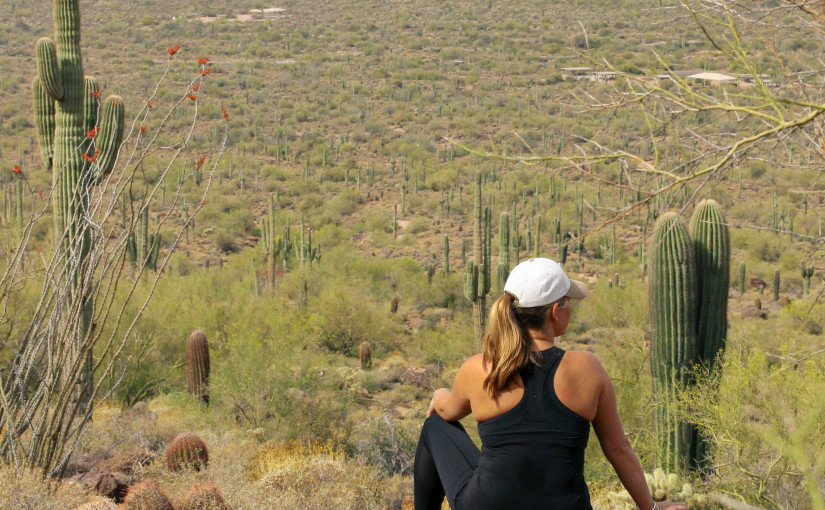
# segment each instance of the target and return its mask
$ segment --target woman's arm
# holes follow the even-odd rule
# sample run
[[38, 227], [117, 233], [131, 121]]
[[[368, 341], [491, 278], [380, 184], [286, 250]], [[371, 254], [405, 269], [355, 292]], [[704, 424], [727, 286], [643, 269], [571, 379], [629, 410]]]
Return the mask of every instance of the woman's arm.
[[465, 417], [471, 413], [471, 408], [469, 394], [472, 381], [472, 373], [477, 360], [473, 359], [481, 355], [475, 355], [466, 361], [460, 368], [456, 376], [452, 390], [445, 388], [441, 388], [435, 391], [428, 411], [427, 418], [436, 412], [447, 421], [456, 421]]
[[[594, 357], [597, 366], [593, 366], [597, 381], [601, 387], [596, 414], [592, 423], [604, 454], [615, 470], [620, 480], [638, 507], [642, 510], [654, 509], [654, 503], [645, 479], [643, 470], [637, 456], [623, 430], [622, 424], [618, 411], [615, 391], [612, 382], [600, 362]], [[658, 507], [662, 510], [669, 509], [687, 509], [684, 505], [667, 501], [658, 503]]]

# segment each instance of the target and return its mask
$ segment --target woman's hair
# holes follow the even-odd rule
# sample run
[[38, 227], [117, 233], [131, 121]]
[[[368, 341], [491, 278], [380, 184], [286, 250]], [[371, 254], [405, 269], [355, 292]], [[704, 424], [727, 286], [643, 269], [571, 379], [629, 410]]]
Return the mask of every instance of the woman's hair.
[[518, 373], [530, 361], [538, 363], [537, 354], [531, 349], [532, 341], [528, 330], [541, 328], [546, 318], [547, 311], [553, 304], [527, 308], [516, 307], [516, 296], [506, 292], [492, 304], [488, 330], [482, 340], [483, 365], [486, 370], [487, 362], [491, 363], [491, 369], [482, 386], [492, 397], [496, 397], [507, 388], [514, 374]]

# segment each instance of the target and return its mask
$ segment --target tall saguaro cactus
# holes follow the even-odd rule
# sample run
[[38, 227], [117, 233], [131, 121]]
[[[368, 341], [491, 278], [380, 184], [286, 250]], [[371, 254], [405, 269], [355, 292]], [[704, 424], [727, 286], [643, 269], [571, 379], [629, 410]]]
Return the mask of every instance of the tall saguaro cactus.
[[[687, 387], [696, 350], [696, 335], [695, 320], [697, 313], [695, 260], [694, 249], [687, 232], [676, 213], [665, 213], [655, 224], [651, 249], [651, 262], [649, 294], [653, 335], [651, 349], [651, 367], [654, 394], [671, 402], [675, 401], [677, 393]], [[661, 443], [659, 451], [664, 465], [674, 470], [687, 468], [694, 428], [688, 423], [680, 421], [666, 405], [657, 405], [654, 411], [654, 431]]]
[[716, 200], [704, 200], [697, 205], [692, 216], [690, 226], [690, 235], [693, 241], [696, 262], [698, 311], [696, 324], [698, 346], [697, 353], [697, 361], [701, 363], [708, 369], [714, 368], [717, 364], [719, 352], [725, 345], [727, 329], [727, 306], [730, 281], [730, 245], [729, 234], [725, 219]]
[[476, 186], [474, 210], [473, 259], [467, 263], [464, 278], [464, 296], [473, 303], [474, 332], [477, 342], [480, 342], [485, 330], [485, 305], [486, 295], [490, 292], [491, 276], [490, 268], [489, 211], [482, 210], [482, 193], [481, 174], [476, 172]]
[[701, 469], [706, 465], [709, 443], [692, 424], [682, 421], [672, 413], [666, 402], [674, 402], [678, 393], [694, 383], [693, 371], [696, 364], [709, 373], [718, 367], [720, 352], [724, 349], [727, 331], [727, 304], [730, 276], [730, 244], [726, 221], [717, 203], [711, 199], [698, 203], [691, 220], [690, 236], [675, 213], [665, 213], [655, 224], [650, 252], [650, 273], [649, 294], [653, 336], [651, 348], [651, 365], [654, 393], [659, 399], [654, 414], [654, 430], [659, 438], [663, 464], [671, 470]]
[[498, 284], [503, 288], [509, 275], [510, 260], [509, 251], [510, 244], [509, 225], [509, 215], [504, 211], [500, 216], [499, 237], [499, 253], [498, 264], [496, 270]]
[[[81, 34], [79, 0], [53, 0], [55, 39], [43, 37], [36, 44], [37, 75], [33, 83], [34, 107], [39, 147], [44, 164], [53, 171], [53, 211], [57, 252], [71, 289], [71, 298], [79, 307], [81, 317], [74, 341], [79, 345], [85, 342], [91, 325], [92, 305], [88, 297], [90, 290], [79, 276], [90, 251], [90, 226], [86, 220], [89, 203], [89, 189], [113, 169], [122, 139], [124, 124], [124, 103], [120, 97], [110, 95], [101, 107], [100, 100], [101, 90], [95, 78], [84, 76], [80, 42]], [[92, 385], [92, 367], [91, 350], [85, 360], [70, 360], [64, 371], [74, 370], [82, 363], [82, 376], [74, 397], [75, 403], [85, 408]]]

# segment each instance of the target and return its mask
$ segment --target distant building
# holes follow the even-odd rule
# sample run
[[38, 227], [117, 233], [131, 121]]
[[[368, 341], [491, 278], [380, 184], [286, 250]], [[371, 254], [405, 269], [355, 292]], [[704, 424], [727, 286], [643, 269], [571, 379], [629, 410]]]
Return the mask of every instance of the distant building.
[[706, 82], [712, 86], [720, 86], [724, 84], [734, 84], [738, 83], [738, 79], [735, 77], [719, 73], [709, 72], [702, 72], [685, 77], [689, 80]]
[[603, 82], [607, 82], [615, 80], [619, 74], [617, 72], [609, 71], [598, 71], [591, 74], [591, 81]]
[[564, 67], [560, 69], [564, 80], [570, 79], [577, 80], [592, 80], [591, 76], [593, 72], [593, 68], [587, 67]]

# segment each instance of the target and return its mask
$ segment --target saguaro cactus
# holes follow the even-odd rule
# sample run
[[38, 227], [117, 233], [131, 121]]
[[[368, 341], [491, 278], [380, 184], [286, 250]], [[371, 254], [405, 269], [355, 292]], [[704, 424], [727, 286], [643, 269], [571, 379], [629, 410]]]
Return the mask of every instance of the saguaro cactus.
[[[656, 222], [650, 253], [651, 266], [649, 290], [651, 316], [654, 330], [651, 351], [651, 365], [655, 394], [664, 400], [674, 402], [676, 394], [694, 382], [692, 375], [695, 363], [710, 372], [718, 367], [719, 355], [725, 346], [727, 330], [727, 303], [730, 281], [730, 243], [726, 221], [717, 203], [711, 199], [698, 203], [691, 220], [690, 229], [691, 242], [676, 213], [666, 213]], [[662, 444], [663, 464], [672, 469], [702, 469], [706, 464], [710, 441], [701, 435], [696, 427], [673, 418], [665, 402], [661, 402], [656, 406], [654, 428]]]
[[473, 260], [467, 263], [464, 278], [464, 296], [473, 303], [474, 328], [476, 340], [480, 342], [485, 330], [485, 299], [490, 290], [490, 283], [489, 236], [489, 223], [488, 219], [489, 211], [482, 211], [482, 195], [481, 174], [476, 172], [476, 187], [474, 213]]
[[[697, 312], [695, 251], [686, 230], [675, 213], [665, 213], [655, 224], [650, 253], [651, 266], [650, 270], [649, 295], [653, 334], [650, 352], [654, 395], [670, 402], [675, 401], [677, 393], [687, 387], [696, 352], [696, 330], [695, 323]], [[664, 403], [658, 402], [654, 410], [654, 431], [661, 444], [659, 448], [662, 464], [673, 469], [684, 469], [688, 467], [695, 429], [688, 423], [680, 421]]]
[[727, 223], [716, 200], [704, 200], [697, 205], [691, 218], [690, 233], [693, 243], [696, 263], [698, 312], [696, 324], [698, 348], [696, 352], [698, 361], [708, 369], [715, 368], [719, 352], [725, 345], [727, 329], [727, 305], [730, 280], [730, 244]]
[[[76, 289], [70, 293], [74, 299], [80, 301], [81, 318], [75, 340], [78, 344], [84, 341], [91, 322], [92, 309], [86, 280], [79, 277], [90, 250], [90, 226], [86, 220], [89, 201], [89, 189], [112, 170], [117, 157], [123, 134], [125, 110], [123, 100], [116, 96], [109, 96], [101, 107], [100, 100], [101, 90], [95, 78], [84, 76], [80, 43], [81, 37], [79, 0], [53, 0], [55, 40], [45, 37], [36, 43], [37, 76], [33, 83], [34, 106], [38, 140], [44, 164], [53, 171], [53, 212], [57, 251], [63, 264], [67, 265], [67, 279]], [[84, 408], [92, 385], [92, 360], [90, 349], [87, 358], [82, 361], [82, 376], [73, 399]]]
[[443, 241], [443, 270], [445, 274], [450, 274], [450, 266], [449, 259], [450, 255], [449, 238], [447, 234], [444, 234]]
[[496, 270], [497, 278], [497, 282], [499, 286], [503, 287], [509, 275], [510, 260], [509, 251], [510, 242], [509, 227], [509, 215], [505, 212], [500, 214], [499, 239], [499, 253], [498, 264]]
[[[690, 224], [690, 233], [693, 243], [696, 260], [697, 289], [696, 352], [696, 361], [708, 372], [715, 370], [719, 366], [720, 352], [725, 348], [727, 331], [727, 307], [730, 282], [730, 239], [727, 222], [717, 202], [713, 200], [704, 200], [696, 206]], [[696, 428], [690, 456], [691, 467], [705, 468], [711, 440], [703, 435]]]
[[208, 405], [209, 402], [209, 393], [208, 389], [210, 370], [210, 366], [209, 345], [205, 333], [200, 330], [196, 330], [190, 334], [187, 342], [186, 351], [186, 360], [188, 389], [189, 393], [196, 396]]

